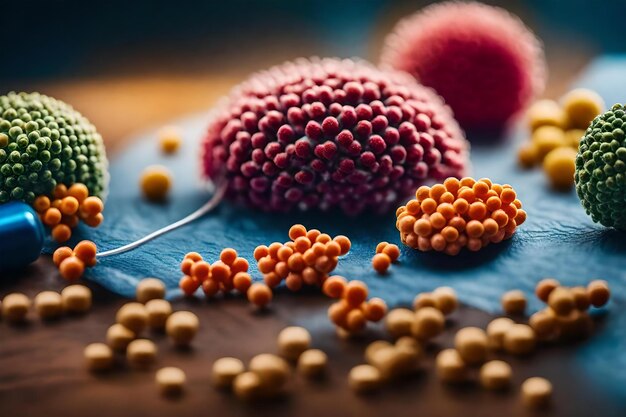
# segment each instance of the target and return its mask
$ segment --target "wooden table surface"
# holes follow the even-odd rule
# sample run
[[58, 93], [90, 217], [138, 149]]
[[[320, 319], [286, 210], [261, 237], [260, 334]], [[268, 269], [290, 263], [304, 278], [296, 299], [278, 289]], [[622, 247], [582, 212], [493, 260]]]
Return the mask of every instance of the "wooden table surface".
[[[433, 369], [434, 354], [440, 349], [451, 346], [455, 328], [471, 325], [485, 326], [492, 317], [482, 312], [464, 307], [452, 316], [448, 331], [431, 346], [421, 371], [413, 377], [395, 383], [375, 395], [360, 397], [353, 394], [347, 386], [347, 373], [352, 366], [363, 362], [363, 349], [368, 342], [383, 334], [377, 325], [367, 337], [349, 341], [338, 338], [326, 316], [329, 300], [316, 294], [279, 294], [271, 310], [261, 314], [253, 312], [244, 300], [235, 298], [213, 302], [179, 300], [174, 302], [175, 309], [190, 309], [200, 317], [202, 330], [189, 350], [181, 351], [172, 347], [162, 334], [149, 334], [159, 347], [158, 366], [179, 366], [187, 372], [188, 385], [185, 395], [175, 400], [161, 398], [156, 391], [153, 372], [139, 372], [128, 369], [121, 357], [115, 371], [97, 377], [84, 370], [82, 352], [85, 344], [104, 340], [105, 331], [114, 321], [115, 310], [126, 301], [90, 283], [86, 283], [94, 290], [94, 308], [86, 315], [42, 324], [32, 312], [27, 325], [17, 327], [0, 320], [0, 416], [135, 416], [145, 414], [153, 416], [196, 416], [202, 414], [218, 416], [379, 416], [384, 413], [393, 416], [474, 416], [489, 417], [542, 415], [557, 416], [626, 416], [626, 405], [613, 402], [598, 388], [589, 384], [586, 377], [567, 365], [576, 355], [576, 346], [546, 347], [527, 359], [508, 358], [514, 369], [514, 387], [508, 392], [497, 394], [484, 391], [474, 384], [453, 388], [444, 386], [437, 381]], [[126, 144], [126, 136], [150, 126], [157, 126], [188, 113], [205, 109], [243, 77], [244, 72], [223, 76], [209, 74], [192, 77], [176, 76], [125, 76], [34, 84], [22, 87], [27, 90], [39, 90], [70, 102], [92, 120], [102, 132], [110, 153], [119, 152]], [[289, 383], [289, 394], [280, 400], [251, 405], [243, 404], [227, 393], [217, 392], [210, 387], [210, 366], [220, 356], [235, 356], [247, 360], [257, 353], [276, 352], [276, 336], [283, 327], [293, 324], [305, 326], [313, 333], [313, 345], [326, 351], [331, 359], [329, 377], [323, 382], [311, 383], [296, 377]], [[0, 276], [0, 297], [18, 290], [32, 297], [42, 290], [60, 290], [65, 284], [58, 276], [48, 257], [43, 257], [24, 272]], [[520, 405], [519, 385], [526, 377], [541, 375], [553, 381], [555, 389], [553, 407], [539, 412], [530, 412]], [[548, 95], [555, 97], [562, 93], [582, 64], [582, 60], [562, 61]]]

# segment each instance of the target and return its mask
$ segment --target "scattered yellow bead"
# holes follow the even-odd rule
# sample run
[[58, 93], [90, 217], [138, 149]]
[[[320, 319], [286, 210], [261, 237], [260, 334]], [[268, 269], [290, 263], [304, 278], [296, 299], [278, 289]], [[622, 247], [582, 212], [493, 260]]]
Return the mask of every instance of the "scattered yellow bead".
[[167, 126], [158, 131], [158, 136], [160, 147], [163, 153], [168, 154], [172, 154], [177, 152], [181, 145], [182, 141], [182, 136], [179, 128], [175, 126]]
[[165, 200], [171, 187], [172, 182], [171, 175], [168, 169], [162, 166], [149, 166], [142, 172], [140, 183], [143, 194], [145, 198], [151, 201], [161, 201]]
[[532, 133], [532, 143], [536, 146], [537, 152], [537, 160], [538, 162], [542, 161], [549, 152], [555, 149], [566, 145], [565, 136], [563, 130], [557, 127], [551, 126], [542, 126]]
[[578, 152], [570, 147], [559, 147], [549, 152], [546, 156], [543, 162], [543, 168], [546, 175], [552, 186], [557, 189], [570, 189], [574, 184], [575, 160]]
[[569, 127], [573, 128], [586, 129], [595, 117], [604, 111], [604, 103], [602, 99], [596, 92], [586, 89], [580, 89], [572, 90], [561, 99], [563, 109], [567, 117]]
[[529, 126], [532, 131], [542, 126], [548, 126], [565, 127], [567, 120], [566, 114], [558, 103], [552, 100], [546, 99], [535, 101], [535, 103], [527, 110], [527, 118]]

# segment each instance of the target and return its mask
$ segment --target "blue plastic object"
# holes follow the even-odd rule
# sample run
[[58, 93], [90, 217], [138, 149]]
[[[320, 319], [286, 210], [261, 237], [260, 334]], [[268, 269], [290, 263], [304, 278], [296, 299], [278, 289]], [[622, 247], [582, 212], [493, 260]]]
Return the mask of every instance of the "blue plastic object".
[[[181, 276], [179, 265], [186, 251], [198, 251], [210, 262], [217, 260], [221, 249], [227, 246], [236, 248], [242, 256], [250, 260], [256, 245], [287, 240], [288, 227], [297, 222], [333, 235], [346, 234], [354, 242], [351, 252], [340, 262], [336, 272], [351, 279], [363, 279], [368, 285], [372, 296], [382, 297], [392, 306], [409, 304], [416, 293], [444, 285], [456, 288], [463, 303], [494, 313], [500, 312], [499, 298], [505, 290], [520, 289], [531, 296], [536, 282], [545, 277], [556, 277], [566, 285], [581, 285], [594, 278], [608, 279], [613, 293], [605, 323], [580, 350], [581, 361], [571, 365], [601, 385], [618, 392], [620, 400], [626, 400], [626, 293], [626, 234], [594, 223], [584, 211], [574, 191], [559, 193], [551, 190], [541, 169], [526, 171], [517, 168], [516, 152], [521, 142], [527, 140], [528, 132], [522, 127], [497, 144], [483, 145], [474, 142], [471, 156], [474, 177], [490, 177], [494, 182], [512, 184], [528, 213], [528, 220], [511, 240], [488, 247], [477, 253], [463, 253], [456, 257], [433, 253], [422, 253], [403, 247], [400, 262], [391, 267], [389, 274], [380, 276], [369, 266], [376, 244], [382, 240], [400, 244], [394, 214], [354, 218], [320, 213], [267, 214], [222, 204], [216, 211], [192, 224], [160, 238], [132, 252], [101, 260], [96, 268], [87, 269], [87, 277], [122, 295], [133, 297], [137, 281], [153, 275], [166, 281], [169, 297], [178, 295], [177, 284]], [[198, 142], [206, 127], [206, 115], [200, 115], [177, 123], [184, 131], [184, 145], [179, 154], [168, 157], [159, 152], [155, 131], [148, 132], [112, 162], [110, 194], [105, 209], [105, 222], [97, 229], [81, 228], [83, 234], [74, 236], [75, 241], [86, 238], [96, 241], [100, 250], [112, 249], [130, 242], [179, 219], [201, 206], [209, 196], [199, 178]], [[607, 58], [594, 62], [577, 85], [591, 88], [599, 92], [608, 105], [626, 100], [626, 58]], [[175, 174], [171, 200], [161, 205], [147, 203], [141, 198], [138, 183], [142, 169], [151, 164], [163, 164]], [[531, 313], [541, 307], [541, 302], [529, 296]], [[255, 262], [251, 262], [250, 272], [255, 279], [261, 279]]]
[[0, 270], [8, 270], [21, 268], [31, 263], [37, 259], [41, 253], [44, 243], [44, 231], [43, 226], [36, 213], [29, 205], [19, 202], [10, 202], [0, 206]]

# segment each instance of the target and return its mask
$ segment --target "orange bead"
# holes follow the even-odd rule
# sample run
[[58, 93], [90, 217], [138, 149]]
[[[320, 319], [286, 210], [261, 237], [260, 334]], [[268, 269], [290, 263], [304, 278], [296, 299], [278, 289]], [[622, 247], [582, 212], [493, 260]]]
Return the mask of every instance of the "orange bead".
[[375, 322], [380, 321], [386, 315], [387, 311], [387, 306], [383, 299], [377, 298], [372, 298], [364, 304], [363, 308], [363, 312], [367, 320]]
[[300, 290], [303, 285], [303, 280], [301, 275], [293, 272], [289, 274], [285, 280], [285, 284], [287, 288], [291, 291], [296, 292]]
[[258, 261], [258, 268], [261, 273], [266, 274], [272, 272], [273, 272], [274, 268], [275, 268], [276, 262], [269, 255], [262, 258]]
[[360, 305], [367, 299], [368, 291], [366, 284], [361, 281], [354, 280], [346, 283], [342, 296], [350, 306], [355, 307]]
[[466, 228], [467, 235], [472, 238], [480, 238], [484, 233], [484, 228], [483, 223], [477, 220], [472, 220], [467, 223]]
[[93, 262], [96, 258], [97, 248], [94, 242], [86, 240], [83, 240], [76, 245], [74, 249], [74, 255], [76, 256], [84, 262], [88, 264]]
[[324, 256], [325, 252], [325, 245], [316, 242], [311, 248], [311, 249], [315, 254], [317, 257]]
[[81, 204], [80, 208], [83, 214], [84, 213], [86, 217], [90, 217], [94, 216], [103, 211], [104, 205], [101, 199], [95, 196], [90, 196], [85, 199]]
[[303, 255], [299, 253], [294, 253], [289, 257], [287, 261], [287, 265], [290, 270], [291, 271], [295, 272], [299, 272], [303, 270], [306, 266], [306, 264], [304, 260]]
[[74, 281], [79, 279], [83, 275], [85, 267], [84, 263], [78, 257], [74, 256], [70, 256], [65, 259], [60, 263], [59, 268], [60, 275], [65, 279], [69, 281]]
[[353, 310], [349, 311], [346, 317], [346, 329], [352, 332], [358, 332], [364, 329], [367, 323], [365, 316], [362, 311], [358, 309]]
[[71, 185], [67, 191], [67, 195], [74, 197], [79, 203], [81, 203], [89, 196], [89, 192], [87, 187], [84, 184], [80, 183], [76, 183], [72, 185]]
[[425, 219], [419, 219], [419, 220], [415, 222], [414, 229], [414, 231], [418, 236], [427, 237], [432, 233], [432, 226], [430, 221]]
[[330, 236], [331, 235], [325, 234], [327, 233], [323, 233], [319, 235], [318, 235], [315, 241], [320, 243], [325, 244], [331, 241], [332, 240]]
[[433, 228], [439, 230], [446, 226], [446, 219], [441, 213], [435, 212], [437, 213], [433, 213], [430, 217], [430, 222]]
[[71, 237], [72, 233], [70, 227], [64, 224], [59, 224], [54, 226], [51, 232], [51, 236], [55, 241], [60, 243], [68, 241]]
[[433, 235], [430, 240], [430, 243], [432, 247], [435, 251], [443, 251], [445, 248], [447, 243], [444, 237], [439, 233]]
[[462, 217], [458, 216], [453, 218], [448, 222], [448, 226], [453, 227], [459, 231], [459, 232], [463, 232], [464, 231], [466, 226], [466, 222]]
[[386, 254], [382, 253], [377, 253], [372, 259], [372, 266], [374, 270], [380, 274], [385, 274], [389, 267], [390, 267], [391, 261], [390, 257]]
[[430, 214], [434, 213], [437, 207], [437, 203], [434, 199], [430, 198], [427, 198], [421, 202], [421, 209], [424, 213], [429, 214]]
[[[207, 297], [212, 297], [216, 295], [220, 290], [220, 283], [216, 281], [211, 279], [206, 279], [208, 280], [203, 281], [201, 285], [202, 286], [202, 290]], [[191, 293], [187, 295], [192, 295], [195, 290]]]
[[459, 236], [459, 231], [455, 228], [451, 226], [446, 226], [441, 232], [442, 235], [447, 242], [453, 242], [457, 240]]
[[486, 217], [487, 213], [487, 208], [485, 204], [477, 201], [477, 202], [472, 203], [469, 208], [468, 213], [469, 217], [474, 220], [482, 220]]
[[469, 203], [473, 203], [476, 199], [474, 192], [471, 188], [466, 188], [459, 191], [458, 198], [461, 198], [465, 200]]
[[323, 273], [327, 273], [333, 270], [336, 265], [332, 260], [332, 259], [324, 255], [325, 256], [320, 256], [315, 262], [314, 266], [316, 270]]
[[430, 196], [430, 187], [426, 186], [420, 186], [416, 191], [416, 198], [418, 202], [422, 202]]
[[67, 187], [63, 184], [58, 184], [55, 188], [53, 192], [53, 195], [55, 199], [61, 199], [67, 196], [67, 191], [68, 193]]
[[[277, 286], [281, 283], [282, 279], [282, 277], [278, 276], [275, 272], [271, 272], [263, 276], [265, 284], [272, 288]], [[285, 277], [287, 276], [286, 274]]]
[[460, 251], [462, 247], [458, 242], [451, 242], [453, 243], [448, 243], [444, 251], [447, 255], [454, 256], [456, 256]]
[[437, 207], [437, 212], [439, 213], [447, 220], [451, 219], [455, 214], [455, 210], [452, 204], [448, 203], [442, 203]]
[[260, 283], [253, 283], [248, 290], [247, 294], [248, 298], [251, 303], [258, 307], [264, 307], [271, 302], [273, 296], [272, 291], [267, 285]]
[[398, 259], [400, 255], [400, 250], [398, 246], [394, 244], [389, 244], [384, 247], [382, 253], [386, 254], [390, 258], [391, 262], [396, 262]]
[[500, 195], [503, 204], [509, 204], [513, 202], [516, 198], [516, 194], [514, 190], [511, 188], [503, 188], [502, 192]]
[[466, 213], [469, 208], [469, 204], [468, 201], [462, 198], [459, 198], [453, 203], [453, 207], [457, 213], [462, 214]]
[[479, 198], [483, 198], [488, 192], [490, 190], [490, 186], [486, 183], [482, 181], [478, 181], [472, 186], [472, 190], [474, 191], [475, 196]]
[[314, 265], [318, 257], [312, 249], [309, 249], [302, 255], [304, 260], [306, 264], [310, 266]]
[[281, 261], [287, 261], [294, 252], [291, 248], [286, 246], [282, 246], [277, 252], [277, 258]]
[[322, 277], [325, 276], [317, 271], [313, 268], [309, 266], [302, 270], [301, 275], [303, 280], [305, 284], [310, 285], [319, 285], [323, 283]]
[[455, 195], [458, 191], [460, 187], [460, 182], [457, 178], [451, 177], [449, 177], [444, 181], [444, 185], [447, 191]]
[[69, 196], [62, 199], [60, 210], [63, 214], [67, 215], [71, 215], [75, 214], [78, 210], [79, 206], [79, 203], [77, 199], [73, 197]]
[[60, 199], [54, 199], [53, 201], [52, 199], [50, 206], [52, 207], [60, 210], [60, 208], [62, 200]]
[[284, 247], [285, 246], [293, 250], [294, 251], [296, 251], [295, 245], [293, 241], [289, 241], [285, 243], [284, 242]]
[[498, 232], [499, 228], [498, 224], [497, 223], [494, 219], [488, 218], [483, 221], [484, 235], [484, 236], [489, 237], [493, 236], [494, 235]]
[[341, 252], [340, 254], [341, 256], [345, 255], [350, 251], [351, 247], [351, 243], [350, 239], [346, 236], [342, 235], [338, 235], [332, 240], [339, 244], [341, 248]]
[[[419, 215], [420, 211], [421, 211], [420, 204], [418, 201], [413, 199], [408, 202], [406, 206], [406, 212], [411, 215], [415, 216]], [[399, 213], [396, 213], [397, 217]]]
[[189, 259], [194, 262], [200, 261], [204, 259], [202, 257], [199, 253], [195, 252], [190, 252], [185, 255], [184, 259]]
[[341, 255], [341, 247], [338, 243], [334, 241], [331, 241], [326, 244], [325, 253], [325, 255], [329, 257], [337, 257]]
[[249, 264], [247, 260], [246, 259], [241, 257], [237, 257], [232, 263], [230, 266], [231, 272], [231, 274], [236, 274], [240, 272], [247, 272], [249, 268]]
[[297, 238], [294, 242], [296, 251], [300, 253], [303, 253], [307, 251], [311, 246], [311, 242], [308, 237], [304, 236], [302, 236]]
[[469, 177], [465, 177], [460, 180], [460, 185], [463, 186], [469, 187], [472, 188], [476, 181], [473, 178]]
[[294, 224], [289, 230], [288, 235], [291, 240], [295, 241], [297, 238], [306, 236], [307, 232], [306, 228], [302, 225], [300, 224]]
[[323, 293], [329, 297], [333, 298], [337, 298], [341, 297], [344, 292], [345, 288], [347, 284], [347, 280], [341, 276], [330, 276], [324, 283], [322, 287]]
[[387, 242], [380, 242], [376, 247], [375, 253], [382, 253], [383, 249], [390, 243]]
[[503, 188], [502, 185], [498, 184], [492, 184], [491, 189], [496, 192], [499, 197], [502, 192]]
[[512, 204], [513, 204], [517, 207], [516, 208], [520, 209], [522, 208], [522, 204], [520, 200], [519, 199], [515, 199]]
[[86, 224], [91, 227], [96, 227], [100, 225], [104, 219], [103, 215], [100, 213], [96, 215], [96, 216], [84, 218], [83, 221]]
[[241, 293], [246, 293], [252, 284], [252, 279], [250, 275], [246, 272], [238, 272], [233, 278], [233, 284], [235, 289]]
[[70, 228], [74, 228], [78, 226], [80, 220], [78, 216], [76, 215], [62, 215], [61, 223], [62, 223], [70, 227]]
[[486, 202], [486, 206], [489, 211], [492, 212], [501, 208], [502, 203], [499, 197], [495, 196], [488, 198]]
[[55, 250], [53, 254], [53, 260], [54, 264], [58, 267], [63, 260], [73, 255], [73, 251], [70, 247], [64, 246], [65, 247], [60, 247]]
[[480, 178], [479, 181], [486, 183], [488, 186], [489, 187], [491, 188], [493, 184], [491, 180], [490, 179], [485, 177], [486, 178]]
[[61, 212], [59, 209], [55, 208], [50, 208], [44, 213], [43, 217], [43, 221], [46, 225], [51, 227], [59, 224], [61, 220], [62, 216]]
[[237, 257], [237, 251], [232, 248], [225, 248], [221, 251], [220, 255], [220, 259], [223, 263], [227, 265], [231, 265], [235, 260]]
[[186, 275], [191, 275], [191, 269], [194, 263], [194, 261], [186, 258], [181, 263], [181, 271]]
[[495, 220], [500, 228], [505, 227], [509, 220], [508, 216], [504, 210], [500, 209], [492, 213], [491, 218]]
[[[230, 276], [231, 272], [229, 266], [220, 261], [217, 261], [210, 266], [211, 279], [215, 280], [219, 282], [226, 282]], [[193, 272], [194, 267], [191, 271]]]
[[289, 266], [288, 268], [287, 262], [281, 261], [282, 262], [278, 262], [275, 266], [274, 272], [282, 279], [282, 278], [286, 278], [290, 271], [289, 270]]
[[447, 204], [451, 204], [455, 201], [455, 197], [452, 193], [448, 192], [446, 192], [442, 194], [439, 200], [440, 204], [447, 203]]
[[399, 219], [398, 228], [400, 232], [407, 233], [411, 232], [413, 230], [414, 224], [416, 220], [413, 216], [409, 215], [406, 216]]
[[51, 205], [50, 199], [46, 196], [43, 196], [43, 195], [36, 198], [33, 203], [33, 208], [39, 213], [43, 213], [50, 208], [50, 203]]
[[482, 243], [480, 239], [478, 238], [469, 238], [466, 247], [471, 251], [475, 251], [473, 252], [480, 250], [482, 247]]
[[340, 326], [344, 326], [347, 316], [348, 312], [351, 311], [351, 308], [346, 301], [342, 299], [334, 303], [329, 307], [328, 312], [328, 316], [331, 321], [335, 324]]
[[307, 232], [306, 236], [311, 242], [315, 242], [317, 238], [321, 233], [319, 230], [315, 229], [312, 229]]
[[211, 271], [211, 266], [208, 262], [204, 261], [199, 261], [194, 263], [193, 263], [190, 269], [190, 275], [194, 277], [198, 281], [202, 282], [208, 279], [210, 275]]
[[442, 184], [436, 184], [431, 187], [429, 194], [430, 198], [431, 198], [437, 202], [439, 202], [440, 197], [447, 191], [444, 185]]
[[280, 243], [278, 242], [274, 242], [268, 247], [269, 254], [273, 259], [277, 259], [277, 254], [279, 249], [283, 247], [284, 246]]
[[256, 261], [258, 261], [268, 255], [269, 253], [268, 247], [264, 245], [261, 245], [256, 247], [254, 251], [253, 256]]
[[524, 223], [527, 217], [527, 214], [522, 208], [518, 209], [517, 214], [515, 218], [515, 221], [518, 226]]

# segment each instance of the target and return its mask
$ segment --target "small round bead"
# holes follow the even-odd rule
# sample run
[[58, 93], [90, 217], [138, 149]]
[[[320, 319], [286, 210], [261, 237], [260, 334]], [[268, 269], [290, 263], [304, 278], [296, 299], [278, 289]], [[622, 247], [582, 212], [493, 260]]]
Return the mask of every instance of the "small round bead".
[[423, 307], [416, 311], [412, 329], [412, 335], [421, 340], [428, 340], [437, 336], [443, 332], [445, 325], [445, 318], [441, 311], [432, 307]]
[[437, 303], [432, 293], [420, 293], [414, 298], [413, 305], [414, 311], [424, 307], [435, 307], [436, 309]]
[[372, 259], [372, 266], [374, 270], [380, 274], [386, 273], [391, 264], [391, 258], [387, 254], [383, 253], [379, 253], [374, 255]]
[[574, 287], [570, 288], [570, 291], [574, 297], [576, 308], [580, 310], [586, 310], [590, 307], [591, 303], [589, 295], [586, 288], [581, 286], [577, 286], [579, 287]]
[[161, 129], [160, 129], [157, 135], [161, 151], [165, 154], [173, 154], [177, 152], [181, 145], [182, 140], [182, 136], [179, 128], [172, 126], [167, 126]]
[[253, 283], [250, 287], [247, 293], [247, 297], [250, 303], [251, 303], [257, 307], [260, 308], [267, 306], [271, 301], [273, 297], [272, 291], [270, 287], [265, 284], [261, 283]]
[[456, 349], [465, 363], [472, 364], [478, 364], [484, 362], [487, 356], [489, 343], [487, 335], [484, 330], [476, 327], [466, 327], [459, 330], [455, 336], [454, 343]]
[[610, 290], [607, 282], [602, 280], [596, 280], [588, 283], [587, 291], [589, 295], [590, 303], [595, 307], [601, 307], [605, 305], [609, 300], [610, 296]]
[[54, 264], [58, 267], [61, 263], [64, 260], [68, 258], [73, 255], [73, 251], [70, 247], [64, 246], [65, 247], [60, 247], [56, 249], [53, 255], [53, 260]]
[[155, 278], [146, 278], [137, 283], [136, 293], [136, 297], [137, 301], [144, 304], [149, 301], [155, 299], [161, 299], [165, 297], [165, 287], [164, 282], [160, 280]]
[[179, 395], [183, 391], [186, 381], [186, 375], [180, 368], [174, 367], [165, 367], [158, 370], [155, 375], [155, 381], [160, 392], [164, 395]]
[[2, 316], [8, 321], [12, 323], [17, 323], [25, 321], [31, 305], [30, 299], [25, 295], [21, 293], [12, 293], [5, 296], [1, 304], [2, 310]]
[[519, 290], [512, 290], [503, 294], [501, 298], [501, 305], [504, 312], [509, 315], [520, 315], [524, 314], [526, 308], [527, 302], [526, 298], [523, 292]]
[[270, 390], [275, 391], [280, 389], [287, 381], [290, 375], [290, 369], [288, 363], [280, 357], [272, 354], [260, 354], [255, 356], [250, 360], [248, 368], [250, 371], [256, 373], [260, 378], [263, 386]]
[[255, 372], [243, 372], [234, 378], [232, 385], [233, 391], [237, 397], [243, 400], [248, 401], [256, 399], [262, 396], [264, 392], [261, 379]]
[[552, 395], [552, 384], [546, 379], [539, 377], [533, 377], [528, 379], [527, 379], [522, 383], [521, 390], [523, 403], [530, 408], [536, 409], [546, 407], [550, 402]]
[[114, 350], [119, 351], [125, 351], [129, 343], [133, 341], [136, 337], [135, 333], [122, 325], [117, 323], [109, 327], [106, 334], [106, 340], [109, 347]]
[[552, 187], [559, 190], [566, 190], [572, 188], [574, 185], [574, 175], [576, 167], [576, 162], [577, 150], [575, 150], [570, 147], [564, 146], [549, 151], [543, 160], [543, 169]]
[[79, 203], [83, 203], [83, 202], [89, 195], [89, 191], [86, 185], [80, 183], [76, 183], [71, 185], [67, 191], [67, 195], [72, 197], [76, 199]]
[[397, 261], [400, 255], [400, 250], [398, 246], [394, 244], [387, 244], [382, 251], [382, 253], [386, 254], [390, 259], [392, 263]]
[[82, 285], [70, 285], [62, 290], [61, 293], [64, 311], [71, 313], [77, 313], [79, 314], [87, 312], [91, 308], [92, 302], [92, 294], [90, 289]]
[[107, 370], [112, 367], [114, 358], [112, 350], [105, 343], [92, 343], [85, 347], [84, 352], [84, 357], [88, 370], [95, 372], [99, 372]]
[[166, 321], [173, 311], [171, 305], [168, 301], [161, 299], [152, 299], [145, 304], [145, 308], [147, 312], [148, 316], [148, 325], [151, 329], [156, 330], [161, 330], [165, 328]]
[[162, 201], [167, 197], [172, 181], [170, 172], [167, 168], [160, 166], [151, 166], [144, 170], [141, 175], [140, 185], [145, 198], [151, 201]]
[[151, 341], [147, 339], [136, 339], [129, 343], [126, 350], [126, 356], [131, 367], [139, 369], [147, 369], [155, 362], [157, 354], [157, 349], [155, 344]]
[[76, 245], [74, 249], [74, 255], [84, 262], [85, 264], [90, 265], [95, 264], [95, 260], [97, 251], [97, 248], [94, 242], [86, 240], [83, 240]]
[[236, 358], [230, 357], [224, 357], [217, 360], [213, 363], [211, 377], [212, 383], [215, 388], [222, 389], [230, 389], [232, 386], [235, 379], [239, 375], [245, 372], [245, 367], [242, 361]]
[[502, 390], [507, 388], [510, 386], [512, 375], [512, 367], [507, 363], [500, 360], [493, 360], [485, 363], [480, 370], [480, 382], [483, 387], [490, 390]]
[[199, 319], [194, 313], [187, 311], [178, 311], [173, 313], [167, 318], [166, 325], [166, 332], [168, 336], [176, 346], [188, 346], [198, 332], [199, 324]]
[[61, 276], [65, 279], [69, 281], [76, 281], [82, 276], [84, 272], [85, 266], [84, 262], [75, 256], [70, 256], [65, 259], [60, 263], [59, 268], [59, 272]]
[[445, 349], [437, 354], [435, 362], [436, 362], [436, 370], [438, 378], [443, 382], [448, 383], [460, 383], [466, 381], [467, 377], [467, 368], [465, 363], [459, 354], [455, 349]]
[[551, 292], [556, 288], [560, 286], [560, 282], [552, 278], [546, 278], [537, 283], [535, 290], [536, 295], [540, 300], [544, 302], [548, 302], [548, 298]]
[[515, 324], [509, 328], [504, 335], [503, 344], [504, 349], [509, 353], [516, 355], [527, 355], [531, 353], [535, 350], [536, 342], [536, 336], [533, 329], [529, 326], [524, 324]]
[[527, 111], [526, 115], [530, 129], [534, 130], [541, 126], [554, 126], [564, 128], [567, 123], [567, 117], [561, 106], [553, 100], [545, 99], [538, 100], [531, 105]]
[[306, 328], [295, 326], [284, 328], [278, 335], [278, 346], [280, 354], [288, 360], [296, 361], [302, 353], [310, 347], [311, 341], [311, 335]]
[[57, 318], [62, 315], [63, 311], [62, 297], [59, 293], [52, 291], [43, 291], [35, 296], [34, 303], [35, 309], [40, 317], [45, 320]]
[[397, 308], [389, 311], [385, 320], [385, 325], [388, 332], [393, 338], [397, 338], [411, 334], [413, 325], [415, 321], [415, 313], [409, 309], [401, 308]]
[[101, 199], [95, 196], [90, 196], [85, 199], [82, 203], [80, 208], [80, 212], [82, 213], [87, 217], [95, 217], [99, 215], [103, 211], [104, 207], [103, 203]]
[[375, 391], [381, 387], [383, 381], [379, 370], [373, 366], [363, 364], [365, 365], [359, 365], [352, 368], [349, 374], [349, 384], [351, 389], [358, 394], [363, 394]]
[[556, 287], [550, 294], [548, 298], [548, 304], [552, 310], [554, 310], [558, 315], [562, 315], [564, 316], [570, 313], [576, 306], [575, 299], [573, 295], [569, 289], [564, 287]]
[[543, 338], [548, 338], [553, 335], [556, 330], [557, 322], [554, 315], [549, 313], [544, 310], [537, 312], [530, 316], [528, 323], [529, 325], [534, 331], [538, 337]]
[[373, 297], [362, 306], [363, 311], [366, 319], [373, 322], [377, 322], [383, 319], [387, 313], [387, 306], [385, 302], [381, 298]]
[[571, 91], [564, 96], [561, 100], [562, 107], [567, 117], [568, 125], [572, 128], [587, 129], [592, 120], [604, 111], [604, 103], [601, 97], [595, 92], [588, 89], [579, 88]]
[[432, 296], [435, 302], [435, 307], [441, 311], [444, 315], [448, 315], [457, 309], [459, 304], [457, 296], [455, 291], [450, 287], [439, 287], [432, 292]]
[[298, 358], [297, 367], [298, 372], [303, 376], [307, 378], [317, 378], [325, 374], [327, 368], [328, 358], [324, 352], [318, 349], [310, 349], [303, 352]]
[[347, 237], [342, 235], [338, 235], [332, 240], [335, 242], [339, 244], [341, 248], [341, 256], [345, 255], [350, 251], [351, 247], [351, 242], [349, 238]]
[[122, 325], [132, 331], [136, 334], [140, 334], [146, 327], [148, 323], [148, 314], [144, 305], [136, 302], [131, 302], [122, 306], [116, 313], [116, 322]]
[[79, 206], [79, 203], [77, 199], [73, 197], [69, 196], [64, 198], [63, 198], [60, 205], [60, 210], [62, 214], [67, 215], [71, 215], [75, 214], [78, 210]]
[[361, 305], [366, 300], [368, 293], [368, 289], [365, 283], [361, 281], [356, 280], [352, 280], [346, 284], [345, 288], [343, 292], [342, 296], [350, 306], [356, 307]]
[[330, 276], [324, 283], [322, 287], [323, 293], [329, 297], [333, 298], [337, 298], [341, 297], [344, 291], [347, 284], [347, 280], [343, 277], [339, 276]]
[[499, 350], [503, 349], [504, 336], [507, 331], [516, 323], [509, 318], [505, 317], [493, 319], [487, 326], [486, 331], [489, 343], [490, 348], [495, 350]]

